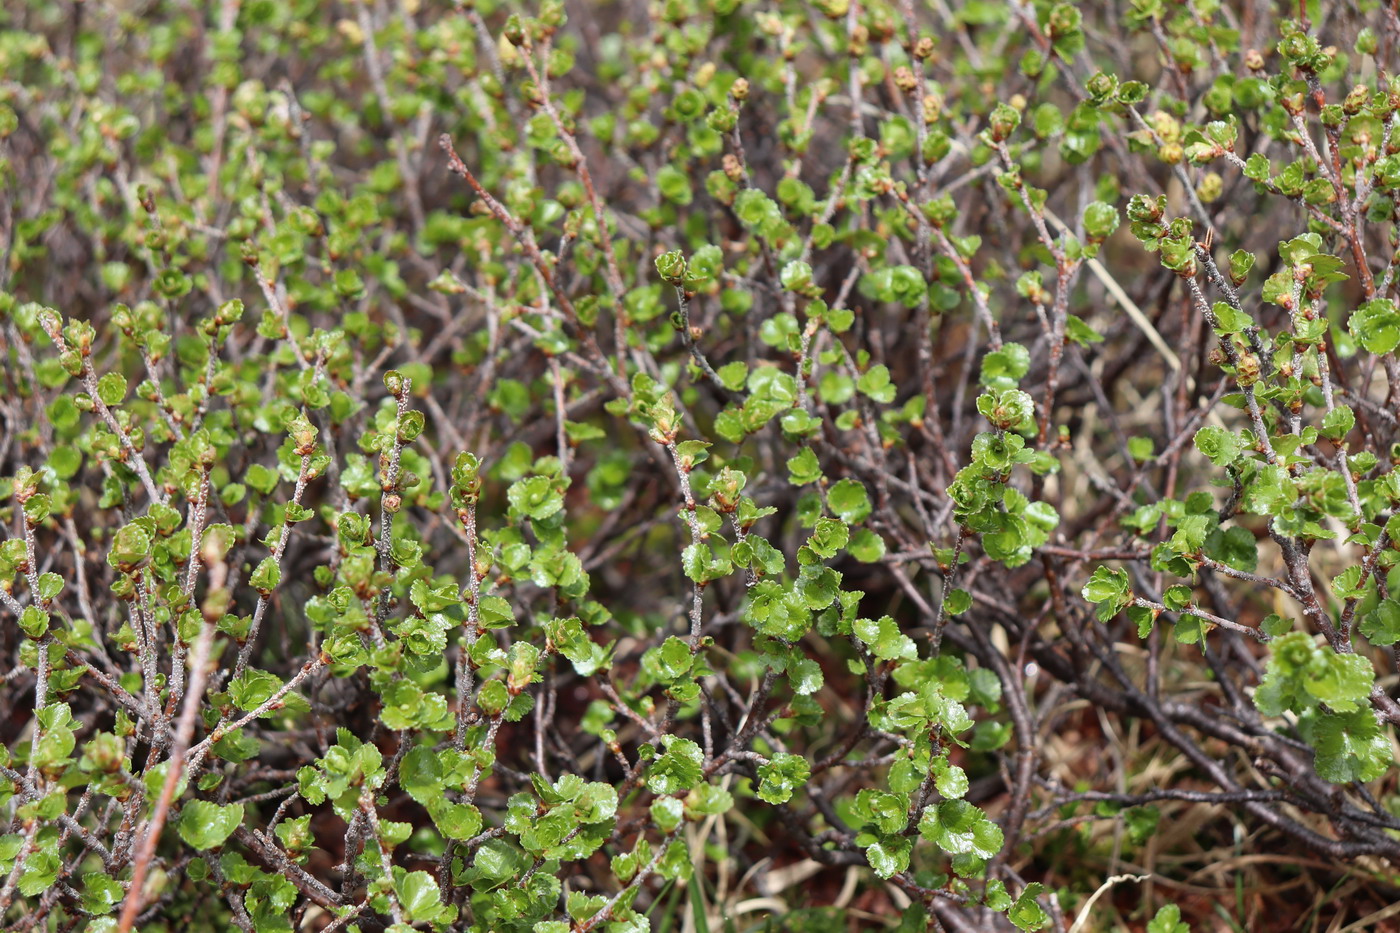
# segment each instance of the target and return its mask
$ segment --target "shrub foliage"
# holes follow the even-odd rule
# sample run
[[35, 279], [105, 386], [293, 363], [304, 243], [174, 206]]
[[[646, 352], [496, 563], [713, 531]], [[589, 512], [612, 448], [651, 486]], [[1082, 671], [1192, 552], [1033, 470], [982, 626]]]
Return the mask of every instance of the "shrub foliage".
[[1386, 4], [1146, 0], [1082, 5], [1034, 0], [620, 0], [616, 3], [262, 0], [129, 4], [14, 0], [0, 14], [0, 334], [5, 390], [0, 406], [0, 925], [18, 930], [658, 930], [1033, 929], [1121, 912], [1157, 932], [1185, 930], [1181, 911], [1107, 875], [1164, 847], [1349, 864], [1378, 883], [1400, 850], [1393, 743], [1400, 636], [1400, 324], [1394, 194], [1400, 186], [1395, 12]]

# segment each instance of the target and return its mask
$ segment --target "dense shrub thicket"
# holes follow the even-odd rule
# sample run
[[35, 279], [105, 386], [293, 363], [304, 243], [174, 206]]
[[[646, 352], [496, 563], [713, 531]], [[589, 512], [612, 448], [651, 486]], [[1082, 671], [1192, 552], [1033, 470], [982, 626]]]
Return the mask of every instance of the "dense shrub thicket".
[[1390, 915], [1400, 834], [1393, 728], [1400, 720], [1400, 310], [1396, 304], [1400, 20], [1392, 3], [1183, 0], [712, 0], [521, 3], [473, 0], [222, 0], [212, 3], [10, 0], [0, 18], [0, 928], [20, 930], [748, 931], [1069, 929], [1360, 929]]

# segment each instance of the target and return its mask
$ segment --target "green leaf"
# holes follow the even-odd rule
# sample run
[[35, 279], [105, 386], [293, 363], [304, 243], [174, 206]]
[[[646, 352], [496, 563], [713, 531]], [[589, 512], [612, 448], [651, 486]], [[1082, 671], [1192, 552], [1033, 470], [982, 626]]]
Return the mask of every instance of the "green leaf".
[[1355, 416], [1351, 408], [1345, 405], [1339, 405], [1324, 416], [1320, 433], [1331, 440], [1340, 442], [1353, 428], [1355, 424]]
[[50, 622], [50, 614], [32, 605], [25, 608], [21, 613], [19, 620], [20, 627], [29, 638], [38, 640], [49, 630]]
[[515, 624], [513, 610], [508, 601], [498, 596], [486, 596], [481, 598], [478, 611], [480, 623], [486, 628], [491, 629], [507, 628]]
[[237, 707], [245, 711], [251, 711], [270, 699], [283, 685], [281, 679], [265, 671], [249, 668], [237, 678], [230, 682], [228, 689], [229, 695]]
[[1218, 302], [1213, 306], [1212, 313], [1215, 320], [1213, 329], [1217, 335], [1225, 336], [1242, 333], [1254, 324], [1248, 314], [1225, 302]]
[[1160, 908], [1154, 918], [1147, 923], [1147, 933], [1190, 933], [1189, 926], [1181, 921], [1181, 915], [1180, 908], [1174, 904], [1166, 904]]
[[851, 537], [847, 547], [848, 553], [859, 562], [866, 563], [875, 563], [881, 560], [886, 553], [886, 545], [884, 539], [877, 533], [867, 528], [859, 528]]
[[413, 799], [421, 804], [427, 804], [433, 799], [441, 796], [443, 788], [443, 769], [438, 755], [432, 748], [422, 745], [413, 747], [404, 757], [399, 768], [399, 784]]
[[404, 920], [411, 923], [436, 921], [443, 918], [444, 913], [449, 914], [456, 913], [449, 909], [445, 910], [441, 901], [441, 893], [432, 875], [424, 871], [415, 871], [406, 873], [395, 879], [394, 886], [399, 903], [404, 912]]
[[1085, 233], [1092, 239], [1101, 241], [1110, 236], [1118, 227], [1120, 220], [1118, 212], [1112, 205], [1099, 201], [1095, 201], [1086, 206], [1083, 216]]
[[1315, 711], [1299, 718], [1299, 733], [1316, 750], [1315, 767], [1319, 776], [1335, 784], [1372, 781], [1386, 774], [1395, 763], [1389, 738], [1377, 719], [1375, 712], [1368, 707], [1344, 713], [1331, 714]]
[[31, 523], [36, 525], [45, 521], [52, 512], [52, 500], [50, 496], [42, 494], [32, 495], [24, 505], [23, 509], [26, 519]]
[[976, 401], [977, 410], [996, 428], [1002, 431], [1010, 431], [1019, 430], [1022, 425], [1029, 425], [1034, 416], [1035, 408], [1034, 401], [1028, 393], [1014, 388], [1008, 388], [984, 392]]
[[857, 619], [852, 628], [854, 633], [876, 657], [886, 661], [901, 658], [918, 659], [917, 649], [912, 639], [902, 633], [894, 619], [888, 615], [876, 621], [865, 619]]
[[772, 804], [786, 803], [797, 789], [805, 784], [810, 775], [810, 766], [806, 759], [801, 756], [784, 753], [775, 753], [768, 763], [759, 766], [757, 770], [760, 784], [757, 794], [762, 800]]
[[949, 799], [960, 799], [966, 795], [970, 787], [969, 779], [963, 769], [949, 762], [946, 754], [934, 759], [930, 770], [935, 777], [935, 787], [942, 796]]
[[832, 511], [843, 521], [849, 523], [858, 523], [865, 520], [871, 512], [872, 508], [866, 489], [860, 482], [849, 478], [838, 481], [827, 490], [827, 502]]
[[48, 890], [57, 880], [62, 864], [56, 845], [43, 845], [33, 852], [26, 863], [17, 885], [20, 894], [25, 897], [32, 898]]
[[1365, 587], [1360, 566], [1352, 566], [1347, 568], [1331, 580], [1330, 588], [1336, 597], [1343, 600], [1359, 597], [1363, 594]]
[[803, 447], [799, 453], [787, 461], [790, 483], [795, 486], [800, 486], [820, 481], [823, 475], [818, 459], [814, 451], [809, 447]]
[[718, 557], [710, 544], [704, 541], [699, 541], [686, 546], [682, 552], [682, 567], [689, 578], [698, 583], [706, 583], [724, 576], [730, 572], [731, 564], [727, 558]]
[[1360, 306], [1348, 319], [1348, 331], [1368, 351], [1378, 354], [1388, 353], [1400, 346], [1400, 315], [1394, 302], [1387, 299], [1375, 299]]
[[981, 385], [990, 389], [1006, 389], [1015, 388], [1019, 382], [1029, 371], [1031, 360], [1029, 350], [1021, 344], [1008, 342], [1003, 344], [1000, 348], [987, 353], [981, 364], [979, 379]]
[[1124, 822], [1130, 839], [1135, 845], [1143, 845], [1157, 831], [1160, 817], [1160, 812], [1158, 808], [1153, 806], [1135, 806], [1123, 811]]
[[790, 684], [794, 692], [799, 695], [810, 695], [820, 690], [824, 682], [824, 676], [820, 665], [812, 659], [804, 658], [789, 665], [788, 674]]
[[1354, 654], [1343, 655], [1326, 648], [1321, 650], [1320, 657], [1325, 658], [1325, 663], [1314, 666], [1308, 671], [1307, 691], [1336, 712], [1350, 712], [1367, 703], [1376, 674], [1370, 659]]
[[649, 810], [653, 822], [663, 833], [669, 833], [675, 830], [682, 822], [684, 818], [684, 806], [681, 800], [675, 797], [661, 797], [654, 801]]
[[1100, 621], [1108, 621], [1132, 601], [1131, 586], [1126, 570], [1114, 570], [1101, 566], [1096, 568], [1088, 581], [1082, 587], [1081, 594], [1087, 601], [1098, 605], [1096, 614]]
[[702, 779], [703, 753], [699, 745], [688, 739], [667, 735], [662, 740], [667, 750], [653, 762], [648, 770], [646, 781], [648, 788], [655, 794], [675, 794], [690, 790]]
[[1294, 620], [1277, 614], [1271, 614], [1261, 621], [1260, 629], [1272, 638], [1279, 638], [1289, 633], [1294, 628]]
[[127, 390], [127, 381], [120, 373], [112, 372], [104, 375], [97, 382], [97, 394], [103, 403], [110, 407], [118, 405], [124, 400]]
[[151, 547], [151, 537], [144, 528], [135, 524], [128, 524], [119, 530], [113, 538], [108, 555], [108, 563], [116, 569], [129, 572], [141, 564], [150, 553]]
[[361, 297], [365, 290], [364, 282], [356, 271], [352, 269], [342, 268], [333, 275], [333, 285], [339, 296], [345, 299], [355, 299]]
[[875, 401], [888, 404], [894, 400], [896, 393], [896, 389], [891, 380], [889, 371], [886, 366], [880, 364], [872, 367], [857, 379], [857, 389]]
[[1272, 644], [1265, 671], [1254, 697], [1255, 706], [1266, 715], [1277, 716], [1289, 709], [1302, 715], [1323, 702], [1334, 713], [1347, 713], [1369, 707], [1369, 697], [1376, 673], [1368, 658], [1353, 654], [1342, 655], [1325, 645], [1318, 645], [1312, 636], [1302, 632], [1295, 632], [1276, 639]]
[[1400, 642], [1400, 602], [1393, 598], [1387, 597], [1379, 602], [1374, 610], [1364, 615], [1360, 623], [1360, 630], [1373, 645], [1382, 646], [1389, 646]]
[[1006, 890], [1004, 882], [999, 879], [992, 879], [987, 884], [984, 902], [987, 906], [996, 911], [1003, 912], [1010, 908], [1013, 902]]
[[602, 439], [607, 436], [606, 432], [601, 428], [591, 424], [571, 421], [565, 421], [565, 428], [566, 434], [570, 443], [577, 444], [585, 441]]
[[216, 523], [207, 527], [202, 535], [200, 551], [201, 555], [206, 561], [221, 560], [225, 558], [231, 549], [237, 538], [237, 534], [232, 525], [225, 523]]
[[912, 840], [891, 835], [874, 842], [866, 848], [866, 857], [872, 869], [879, 878], [886, 879], [908, 868], [912, 849]]
[[179, 836], [189, 845], [198, 850], [205, 850], [222, 846], [242, 822], [244, 811], [243, 804], [222, 805], [202, 800], [191, 800], [182, 805], [178, 827]]
[[1195, 447], [1217, 467], [1225, 467], [1237, 460], [1244, 451], [1244, 442], [1235, 434], [1219, 426], [1207, 425], [1198, 430], [1194, 438]]
[[980, 808], [963, 800], [951, 799], [927, 807], [922, 815], [918, 828], [921, 835], [950, 855], [973, 854], [980, 858], [990, 859], [1000, 851], [1004, 840], [1000, 827], [990, 820]]
[[412, 835], [413, 825], [407, 822], [386, 820], [381, 818], [378, 822], [376, 829], [376, 835], [381, 844], [390, 848], [394, 848], [404, 843]]
[[780, 283], [785, 290], [801, 292], [809, 287], [812, 283], [813, 268], [807, 262], [795, 260], [786, 264], [780, 273]]
[[821, 518], [817, 522], [812, 535], [808, 540], [807, 545], [815, 553], [822, 558], [829, 559], [835, 556], [847, 543], [849, 539], [849, 532], [846, 524], [838, 520], [826, 518]]
[[1043, 885], [1037, 882], [1028, 884], [1008, 911], [1008, 918], [1019, 929], [1025, 931], [1039, 930], [1051, 923], [1050, 918], [1037, 901], [1044, 889]]
[[[693, 199], [693, 191], [687, 174], [671, 164], [666, 164], [658, 172], [656, 178], [658, 189], [667, 200], [681, 206], [689, 205]], [[677, 278], [683, 278], [684, 273], [682, 264], [682, 271]]]
[[1074, 315], [1068, 315], [1066, 319], [1066, 337], [1081, 347], [1085, 347], [1102, 342], [1105, 338], [1080, 318]]
[[542, 521], [561, 511], [563, 507], [563, 497], [554, 487], [551, 478], [544, 476], [532, 476], [520, 480], [512, 484], [507, 491], [507, 498], [513, 513], [527, 517], [535, 521]]
[[716, 371], [721, 383], [732, 392], [739, 392], [746, 383], [748, 376], [748, 365], [742, 361], [734, 361], [719, 367]]
[[667, 639], [654, 653], [648, 652], [654, 660], [654, 666], [660, 678], [666, 681], [674, 681], [682, 677], [690, 671], [694, 657], [687, 642], [674, 636]]
[[252, 464], [245, 472], [243, 482], [249, 487], [265, 495], [270, 494], [280, 480], [278, 473], [261, 464]]
[[1205, 543], [1205, 550], [1208, 555], [1238, 570], [1254, 573], [1258, 565], [1258, 543], [1253, 532], [1244, 527], [1236, 525], [1224, 530], [1217, 529], [1208, 536]]
[[494, 716], [502, 713], [509, 704], [510, 698], [508, 691], [504, 682], [498, 679], [493, 679], [484, 683], [477, 693], [477, 704], [488, 716]]
[[83, 908], [92, 914], [101, 915], [111, 913], [124, 898], [125, 891], [117, 880], [100, 872], [83, 874], [84, 887], [82, 897]]
[[726, 790], [711, 784], [703, 783], [692, 789], [685, 799], [687, 812], [695, 816], [722, 815], [732, 809], [734, 802], [733, 796]]
[[261, 561], [248, 580], [248, 585], [264, 596], [269, 595], [280, 584], [280, 567], [276, 558], [269, 556]]
[[1138, 637], [1145, 640], [1150, 634], [1157, 617], [1157, 611], [1148, 607], [1136, 606], [1128, 606], [1125, 611], [1126, 616], [1136, 626]]

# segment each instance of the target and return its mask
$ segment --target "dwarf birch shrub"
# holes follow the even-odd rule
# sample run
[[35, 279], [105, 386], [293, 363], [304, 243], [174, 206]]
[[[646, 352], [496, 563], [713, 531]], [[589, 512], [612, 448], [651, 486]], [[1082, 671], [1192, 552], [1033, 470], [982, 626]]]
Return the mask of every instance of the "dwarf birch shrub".
[[[221, 0], [213, 4], [14, 1], [0, 13], [0, 338], [5, 389], [0, 408], [0, 926], [16, 930], [636, 931], [1111, 928], [1259, 927], [1264, 894], [1245, 905], [1243, 874], [1203, 900], [1190, 860], [1221, 851], [1276, 864], [1327, 893], [1331, 865], [1366, 883], [1334, 906], [1271, 916], [1339, 925], [1385, 905], [1400, 844], [1393, 737], [1400, 623], [1400, 375], [1395, 193], [1400, 186], [1395, 12], [1373, 3], [742, 0], [576, 3]], [[1190, 877], [1199, 916], [1161, 899]]]

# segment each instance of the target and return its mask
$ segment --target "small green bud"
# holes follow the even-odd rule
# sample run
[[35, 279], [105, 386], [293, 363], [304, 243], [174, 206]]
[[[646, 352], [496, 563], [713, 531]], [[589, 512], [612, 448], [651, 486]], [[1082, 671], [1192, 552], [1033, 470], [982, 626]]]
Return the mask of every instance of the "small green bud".
[[1086, 85], [1086, 89], [1094, 103], [1101, 103], [1113, 97], [1118, 92], [1118, 80], [1116, 76], [1102, 72], [1098, 72], [1090, 78]]
[[989, 125], [993, 142], [1004, 142], [1019, 125], [1022, 116], [1015, 108], [1003, 103], [996, 106], [991, 114]]
[[1218, 199], [1223, 192], [1223, 179], [1218, 173], [1208, 172], [1202, 178], [1196, 189], [1198, 196], [1203, 203], [1211, 203]]
[[1370, 92], [1366, 85], [1357, 84], [1347, 95], [1342, 105], [1343, 112], [1349, 116], [1353, 116], [1360, 112], [1369, 100]]
[[507, 20], [503, 32], [504, 38], [514, 46], [520, 46], [525, 41], [525, 32], [523, 22], [519, 14], [511, 14]]
[[662, 279], [669, 284], [678, 285], [684, 281], [686, 269], [686, 261], [680, 250], [673, 250], [664, 253], [655, 260], [655, 266]]

